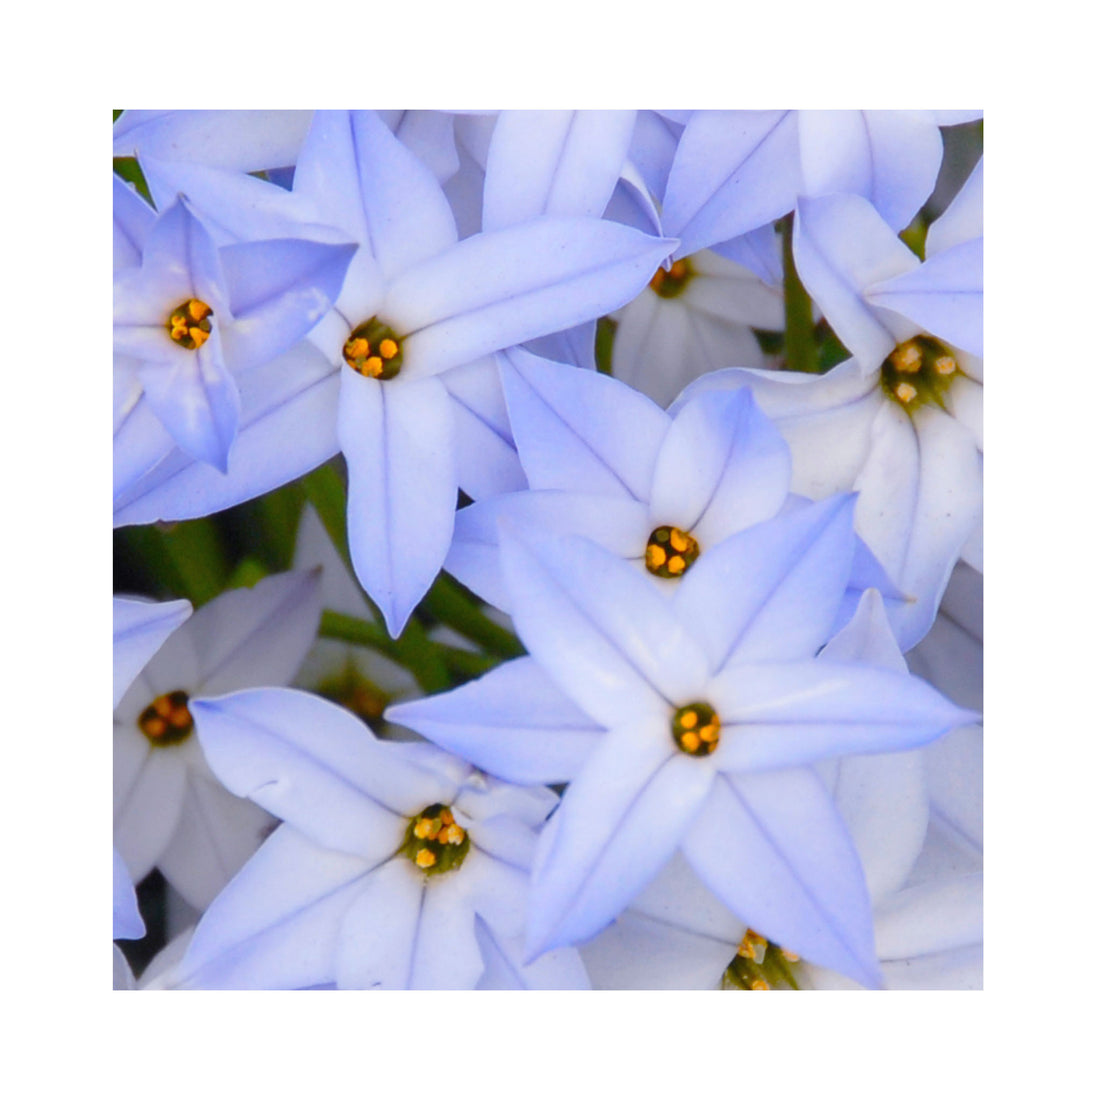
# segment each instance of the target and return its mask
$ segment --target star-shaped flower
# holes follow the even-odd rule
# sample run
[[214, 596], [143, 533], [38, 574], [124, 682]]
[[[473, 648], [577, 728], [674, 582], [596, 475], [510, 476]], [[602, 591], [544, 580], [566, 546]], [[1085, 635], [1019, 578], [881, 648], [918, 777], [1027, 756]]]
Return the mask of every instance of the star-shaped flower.
[[558, 800], [547, 788], [519, 788], [476, 773], [470, 766], [428, 745], [381, 742], [352, 714], [318, 697], [284, 688], [241, 692], [195, 706], [200, 739], [215, 771], [234, 793], [249, 797], [285, 821], [212, 905], [198, 927], [176, 976], [180, 985], [213, 988], [297, 988], [333, 983], [340, 988], [472, 989], [488, 979], [511, 988], [585, 987], [588, 983], [576, 953], [568, 950], [531, 967], [522, 962], [522, 934], [530, 863], [539, 827]]
[[[433, 174], [370, 112], [317, 112], [296, 167], [293, 194], [314, 212], [316, 221], [339, 228], [360, 245], [333, 311], [309, 337], [340, 376], [335, 425], [328, 417], [314, 428], [330, 444], [334, 433], [349, 468], [348, 532], [353, 562], [361, 583], [378, 605], [391, 633], [397, 635], [439, 570], [451, 540], [455, 503], [466, 465], [480, 466], [484, 457], [459, 453], [449, 375], [497, 350], [601, 316], [635, 296], [674, 245], [602, 219], [543, 216], [459, 241], [449, 205]], [[267, 484], [265, 455], [284, 465], [298, 450], [284, 435], [272, 436], [265, 424], [254, 445], [240, 437], [246, 457], [242, 476], [220, 480], [179, 468], [154, 474], [146, 491], [122, 513], [125, 523], [198, 514], [250, 496]], [[311, 439], [302, 448], [304, 473], [317, 459]], [[313, 424], [316, 418], [302, 394], [300, 424]], [[278, 401], [281, 416], [300, 398]]]
[[[114, 841], [134, 881], [140, 881], [156, 865], [190, 905], [202, 910], [257, 847], [273, 820], [255, 805], [231, 796], [213, 776], [194, 735], [192, 706], [196, 698], [241, 687], [288, 682], [315, 636], [319, 616], [318, 577], [314, 572], [268, 577], [251, 589], [231, 590], [206, 605], [171, 634], [121, 697], [114, 711]], [[178, 619], [179, 604], [167, 605]]]
[[391, 708], [386, 714], [507, 779], [570, 782], [559, 810], [539, 841], [528, 929], [530, 954], [590, 938], [620, 912], [678, 848], [710, 889], [749, 925], [778, 943], [871, 986], [879, 983], [866, 885], [853, 843], [821, 781], [807, 765], [832, 756], [913, 748], [970, 718], [927, 685], [900, 671], [817, 654], [832, 632], [855, 552], [851, 498], [837, 497], [749, 528], [729, 538], [697, 562], [669, 599], [628, 564], [587, 540], [514, 529], [502, 532], [502, 560], [519, 634], [532, 655], [453, 692]]

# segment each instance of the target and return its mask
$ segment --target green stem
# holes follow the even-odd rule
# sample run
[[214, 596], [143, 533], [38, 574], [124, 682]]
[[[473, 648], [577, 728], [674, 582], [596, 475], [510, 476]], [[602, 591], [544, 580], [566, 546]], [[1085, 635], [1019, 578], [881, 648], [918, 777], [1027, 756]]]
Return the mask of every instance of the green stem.
[[782, 221], [784, 279], [786, 370], [818, 373], [817, 356], [813, 332], [814, 328], [812, 302], [796, 271], [793, 255], [793, 214], [789, 214]]
[[428, 639], [421, 625], [413, 619], [398, 639], [392, 639], [381, 624], [327, 609], [322, 612], [319, 635], [370, 648], [408, 669], [425, 692], [433, 693], [450, 689], [452, 682], [446, 664]]
[[346, 493], [341, 477], [331, 464], [326, 463], [303, 477], [300, 482], [308, 502], [312, 505], [351, 575], [356, 575], [351, 561], [346, 529]]
[[123, 536], [124, 544], [143, 570], [147, 570], [157, 587], [165, 583], [174, 596], [181, 596], [190, 600], [196, 607], [214, 598], [224, 589], [229, 573], [229, 566], [217, 526], [210, 518], [204, 518], [170, 525], [151, 524], [125, 529]]
[[439, 621], [488, 652], [502, 658], [522, 657], [526, 650], [513, 634], [488, 618], [473, 601], [474, 597], [464, 588], [452, 579], [444, 575], [439, 575], [424, 599], [424, 607]]

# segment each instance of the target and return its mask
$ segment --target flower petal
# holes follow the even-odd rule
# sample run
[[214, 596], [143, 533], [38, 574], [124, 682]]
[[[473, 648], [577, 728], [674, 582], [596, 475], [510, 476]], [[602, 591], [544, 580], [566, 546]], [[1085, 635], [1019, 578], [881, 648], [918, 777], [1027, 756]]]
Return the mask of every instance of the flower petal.
[[590, 984], [585, 967], [577, 951], [567, 948], [546, 953], [528, 965], [523, 964], [523, 941], [520, 937], [511, 938], [497, 935], [481, 917], [475, 918], [475, 933], [485, 965], [485, 970], [477, 985], [476, 989], [590, 989]]
[[657, 453], [671, 420], [648, 398], [606, 376], [553, 364], [515, 349], [501, 359], [500, 368], [515, 443], [532, 489], [558, 489], [648, 499]]
[[274, 818], [252, 802], [234, 797], [215, 781], [193, 768], [189, 768], [178, 827], [166, 849], [158, 861], [158, 866], [165, 877], [190, 905], [201, 911], [207, 907], [254, 853], [276, 823]]
[[835, 621], [849, 576], [855, 544], [852, 517], [855, 497], [839, 495], [741, 531], [703, 554], [680, 582], [672, 602], [681, 621], [692, 623], [694, 634], [705, 647], [711, 668], [718, 672], [732, 662], [810, 657], [824, 643]]
[[500, 568], [498, 528], [502, 519], [524, 529], [541, 530], [557, 535], [580, 534], [623, 558], [640, 560], [652, 527], [646, 507], [632, 498], [545, 490], [512, 493], [490, 498], [460, 510], [456, 515], [454, 539], [444, 567], [469, 588], [497, 608], [509, 613], [512, 605], [510, 594]]
[[398, 849], [409, 817], [436, 801], [448, 801], [455, 791], [442, 778], [412, 763], [375, 739], [369, 728], [345, 710], [318, 697], [289, 689], [272, 688], [241, 692], [214, 700], [193, 700], [191, 709], [206, 758], [216, 775], [233, 794], [253, 800], [324, 847], [344, 851], [375, 862]]
[[984, 240], [980, 237], [959, 244], [929, 257], [920, 267], [869, 287], [865, 292], [866, 301], [872, 306], [892, 311], [915, 322], [922, 328], [975, 355], [983, 355], [983, 268]]
[[527, 939], [532, 958], [547, 949], [587, 940], [614, 918], [671, 856], [705, 800], [715, 774], [712, 763], [678, 752], [665, 720], [654, 718], [642, 725], [631, 723], [610, 731], [593, 752], [580, 774], [570, 783], [551, 830], [545, 831], [532, 880]]
[[776, 515], [786, 499], [790, 480], [790, 451], [779, 432], [760, 412], [748, 389], [727, 393], [704, 393], [680, 407], [662, 444], [654, 473], [649, 512], [656, 523], [670, 523], [692, 532], [703, 546], [713, 546], [730, 534]]
[[496, 360], [487, 358], [446, 372], [440, 378], [451, 398], [454, 417], [458, 485], [475, 500], [527, 488], [527, 483], [514, 442]]
[[669, 174], [663, 209], [664, 231], [681, 239], [675, 256], [685, 255], [741, 235], [781, 216], [793, 208], [800, 180], [797, 113], [789, 111], [699, 111], [693, 113], [681, 137]]
[[733, 663], [711, 683], [710, 698], [723, 720], [723, 740], [714, 757], [719, 767], [740, 772], [793, 766], [843, 754], [886, 752], [917, 747], [974, 718], [973, 713], [956, 707], [923, 681], [900, 672], [832, 660], [800, 660], [781, 664]]
[[356, 575], [378, 607], [392, 636], [397, 637], [441, 568], [451, 542], [457, 494], [451, 399], [438, 379], [429, 377], [402, 384], [400, 378], [381, 383], [344, 367], [339, 408], [338, 433], [348, 465], [348, 539]]
[[449, 692], [392, 706], [386, 712], [386, 720], [403, 724], [495, 776], [520, 784], [566, 782], [573, 778], [604, 732], [560, 690], [532, 658], [519, 658], [499, 666], [479, 679]]
[[673, 246], [671, 241], [656, 239], [619, 224], [598, 219], [543, 216], [524, 223], [467, 238], [453, 248], [408, 270], [391, 284], [381, 313], [398, 329], [408, 334], [404, 344], [406, 358], [435, 373], [508, 347], [594, 319], [623, 305], [641, 290]]
[[160, 603], [144, 600], [115, 597], [113, 601], [113, 707], [117, 705], [138, 674], [170, 635], [191, 616], [192, 606], [186, 599]]
[[502, 566], [511, 592], [516, 626], [526, 646], [554, 681], [588, 714], [610, 728], [631, 716], [646, 717], [698, 697], [707, 677], [703, 652], [663, 595], [641, 572], [597, 545], [575, 536], [557, 538], [508, 527], [501, 530]]
[[811, 961], [841, 972], [870, 987], [880, 987], [881, 978], [875, 953], [870, 904], [858, 856], [837, 811], [818, 778], [806, 768], [735, 776], [719, 774], [683, 845], [684, 854], [706, 885], [754, 930]]
[[521, 223], [542, 214], [601, 217], [618, 180], [634, 128], [636, 112], [627, 110], [539, 111], [501, 111], [492, 135], [486, 167], [483, 226], [487, 231]]
[[452, 214], [433, 172], [396, 138], [376, 114], [370, 111], [317, 111], [295, 171], [295, 191], [315, 205], [322, 219], [343, 229], [378, 261], [387, 279], [393, 279], [418, 264], [448, 249], [458, 239]]
[[178, 970], [180, 988], [296, 989], [331, 981], [335, 975], [335, 955], [343, 916], [360, 891], [371, 864], [358, 857], [320, 847], [288, 825], [281, 825], [212, 904], [200, 922]]
[[337, 453], [336, 414], [340, 375], [322, 354], [305, 340], [277, 359], [249, 372], [240, 380], [242, 412], [240, 426], [226, 476], [176, 450], [115, 499], [115, 526], [167, 520], [182, 520], [210, 514], [262, 494], [308, 472]]

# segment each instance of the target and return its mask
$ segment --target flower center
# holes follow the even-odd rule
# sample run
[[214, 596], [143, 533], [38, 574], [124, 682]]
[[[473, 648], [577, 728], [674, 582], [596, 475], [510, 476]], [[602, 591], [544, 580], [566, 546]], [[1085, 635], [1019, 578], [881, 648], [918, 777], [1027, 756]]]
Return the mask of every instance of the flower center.
[[645, 554], [646, 568], [650, 573], [663, 578], [677, 578], [683, 575], [698, 558], [700, 554], [700, 548], [696, 539], [690, 534], [674, 526], [662, 525], [653, 530], [648, 539]]
[[673, 298], [679, 296], [684, 290], [694, 274], [691, 267], [686, 259], [678, 259], [672, 263], [670, 269], [666, 271], [663, 267], [658, 269], [652, 278], [649, 285], [656, 294], [663, 298]]
[[881, 381], [886, 394], [910, 412], [932, 401], [942, 406], [944, 394], [958, 372], [958, 364], [952, 352], [943, 344], [934, 338], [921, 335], [908, 340], [897, 346], [883, 362], [881, 368]]
[[390, 326], [375, 317], [359, 325], [352, 331], [343, 348], [344, 359], [351, 368], [364, 376], [381, 380], [391, 379], [399, 373], [403, 362], [401, 340]]
[[747, 990], [800, 989], [792, 966], [799, 962], [799, 956], [780, 947], [748, 928], [737, 950], [737, 953], [723, 974], [722, 988]]
[[193, 729], [193, 720], [188, 708], [188, 696], [183, 690], [176, 690], [159, 696], [141, 712], [137, 722], [139, 728], [153, 746], [166, 746], [180, 743], [190, 735]]
[[400, 850], [426, 874], [435, 874], [457, 869], [465, 859], [470, 847], [469, 838], [465, 830], [456, 824], [450, 807], [438, 803], [427, 807], [410, 821]]
[[191, 298], [181, 304], [170, 312], [166, 325], [171, 339], [186, 350], [196, 350], [206, 342], [211, 332], [211, 319], [213, 314], [209, 305], [199, 299]]
[[681, 751], [693, 756], [704, 756], [714, 752], [718, 745], [720, 737], [721, 723], [715, 711], [709, 704], [696, 702], [679, 708], [673, 715], [671, 726], [673, 739]]

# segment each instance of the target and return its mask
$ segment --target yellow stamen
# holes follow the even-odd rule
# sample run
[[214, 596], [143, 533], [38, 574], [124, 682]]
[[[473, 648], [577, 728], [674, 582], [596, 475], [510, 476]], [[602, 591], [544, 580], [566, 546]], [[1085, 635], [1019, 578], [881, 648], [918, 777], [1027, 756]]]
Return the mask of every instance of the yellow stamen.
[[771, 990], [771, 986], [765, 979], [755, 979], [751, 985], [751, 990], [756, 991]]
[[430, 819], [420, 819], [414, 827], [414, 834], [417, 838], [422, 839], [428, 838], [432, 827], [432, 823]]
[[670, 532], [670, 542], [673, 549], [681, 553], [689, 548], [689, 540], [680, 529], [673, 527]]
[[715, 723], [710, 723], [698, 730], [701, 740], [708, 743], [717, 742], [719, 734], [719, 728]]
[[904, 403], [908, 404], [917, 396], [918, 392], [916, 388], [910, 384], [903, 382], [898, 385], [895, 389], [896, 396]]
[[920, 349], [914, 342], [909, 341], [895, 349], [890, 358], [897, 370], [911, 374], [917, 372], [920, 368], [922, 358]]
[[383, 360], [377, 356], [372, 356], [365, 360], [363, 367], [363, 373], [371, 377], [377, 377], [383, 372]]
[[689, 710], [681, 716], [680, 721], [681, 726], [686, 730], [691, 730], [698, 724], [698, 715], [693, 711]]
[[359, 337], [348, 341], [345, 350], [345, 354], [352, 358], [364, 358], [370, 354], [370, 346], [368, 341], [361, 337]]
[[436, 862], [436, 857], [429, 849], [422, 849], [416, 854], [415, 861], [420, 868], [427, 868], [433, 866]]
[[680, 743], [683, 749], [691, 753], [696, 752], [700, 746], [700, 738], [695, 732], [687, 731], [682, 734], [680, 738]]
[[800, 956], [796, 953], [781, 947], [780, 953], [785, 960], [792, 963], [796, 963], [800, 960]]
[[168, 717], [168, 722], [177, 729], [184, 729], [192, 725], [192, 718], [187, 708], [183, 707], [173, 711]]
[[192, 298], [187, 304], [187, 308], [193, 320], [200, 321], [204, 319], [211, 311], [210, 307], [203, 302]]
[[381, 341], [379, 349], [382, 358], [387, 359], [392, 359], [397, 353], [399, 349], [397, 344], [393, 339], [386, 338]]
[[655, 570], [664, 565], [667, 560], [667, 554], [664, 549], [654, 544], [647, 545], [645, 558], [647, 567], [651, 570]]
[[933, 366], [936, 372], [942, 376], [947, 376], [953, 373], [957, 367], [957, 361], [951, 356], [940, 356], [934, 360]]
[[208, 333], [197, 327], [192, 327], [189, 331], [190, 336], [195, 345], [195, 348], [201, 347], [209, 337]]
[[167, 729], [167, 724], [162, 718], [150, 718], [144, 724], [142, 728], [146, 735], [153, 738], [157, 738], [163, 736]]
[[686, 570], [686, 561], [681, 555], [675, 555], [668, 560], [668, 571], [674, 575], [680, 575]]

